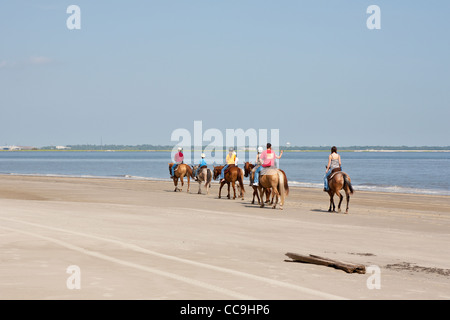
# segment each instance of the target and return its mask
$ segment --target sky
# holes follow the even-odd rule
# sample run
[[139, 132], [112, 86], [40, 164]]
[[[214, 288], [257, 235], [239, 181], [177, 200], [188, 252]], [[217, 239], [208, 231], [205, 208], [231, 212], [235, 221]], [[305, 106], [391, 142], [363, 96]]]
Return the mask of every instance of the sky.
[[[203, 129], [216, 128], [224, 132], [228, 129], [279, 129], [280, 143], [300, 146], [378, 146], [450, 146], [450, 1], [312, 0], [191, 0], [105, 1], [57, 0], [27, 1], [0, 1], [0, 145], [40, 146], [78, 144], [172, 144], [170, 134], [181, 127], [193, 132], [194, 121], [202, 121]], [[381, 29], [369, 30], [365, 22], [372, 15], [365, 12], [370, 5], [379, 5]], [[72, 15], [65, 10], [74, 3], [80, 7], [80, 29], [69, 30], [65, 21]]]

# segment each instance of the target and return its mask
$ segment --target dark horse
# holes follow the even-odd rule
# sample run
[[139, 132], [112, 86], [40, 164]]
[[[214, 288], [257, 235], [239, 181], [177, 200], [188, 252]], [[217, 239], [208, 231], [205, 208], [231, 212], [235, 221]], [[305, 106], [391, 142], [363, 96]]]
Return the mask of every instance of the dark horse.
[[350, 195], [354, 193], [353, 187], [352, 186], [350, 177], [346, 173], [341, 171], [334, 172], [336, 173], [331, 173], [328, 185], [329, 185], [328, 193], [330, 197], [330, 206], [328, 211], [331, 212], [331, 211], [335, 212], [335, 206], [333, 198], [335, 194], [340, 198], [338, 206], [338, 212], [341, 212], [341, 204], [343, 200], [343, 195], [339, 192], [343, 189], [345, 191], [347, 204], [345, 213], [348, 214]]
[[[234, 194], [233, 199], [236, 199], [236, 180], [239, 184], [240, 190], [240, 196], [244, 201], [244, 193], [245, 193], [243, 181], [243, 170], [237, 166], [231, 165], [230, 166], [227, 171], [224, 175], [225, 180], [220, 183], [219, 194], [219, 198], [221, 198], [221, 189], [226, 182], [228, 185], [228, 194], [227, 196], [230, 200], [230, 182], [233, 188]], [[213, 178], [215, 181], [219, 177], [224, 166], [213, 166]]]
[[[249, 162], [245, 162], [244, 167], [244, 176], [247, 177], [253, 182], [253, 175], [252, 171], [255, 166]], [[253, 190], [253, 195], [252, 204], [256, 203], [255, 202], [255, 196], [257, 197], [258, 203], [259, 204], [261, 204], [261, 200], [258, 191], [258, 187], [254, 186], [252, 186]], [[266, 200], [265, 203], [269, 203], [270, 199], [271, 189], [265, 189]], [[273, 201], [273, 196], [272, 198], [272, 203]]]

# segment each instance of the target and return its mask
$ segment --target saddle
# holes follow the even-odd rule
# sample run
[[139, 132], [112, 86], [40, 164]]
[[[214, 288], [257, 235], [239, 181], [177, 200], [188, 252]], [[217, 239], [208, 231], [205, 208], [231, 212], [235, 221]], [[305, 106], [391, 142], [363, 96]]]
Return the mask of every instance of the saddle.
[[260, 176], [267, 175], [274, 175], [278, 174], [278, 168], [274, 167], [270, 166], [272, 167], [263, 167], [260, 172]]
[[229, 164], [231, 165], [228, 165], [227, 169], [224, 171], [224, 175], [227, 174], [232, 167], [236, 167], [235, 166], [234, 164]]
[[334, 168], [331, 172], [331, 173], [328, 177], [328, 181], [329, 181], [339, 172], [341, 172], [341, 168]]

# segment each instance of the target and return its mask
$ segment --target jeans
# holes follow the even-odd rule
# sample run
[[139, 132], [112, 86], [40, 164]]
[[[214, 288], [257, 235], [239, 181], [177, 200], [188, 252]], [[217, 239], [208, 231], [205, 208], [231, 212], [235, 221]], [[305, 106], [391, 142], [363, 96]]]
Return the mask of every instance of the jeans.
[[227, 169], [229, 165], [227, 165], [229, 164], [225, 165], [223, 169], [221, 170], [220, 179], [224, 179], [224, 173], [226, 169]]
[[254, 180], [253, 184], [258, 184], [259, 182], [259, 174], [263, 167], [262, 166], [258, 166], [255, 170], [254, 176]]
[[172, 176], [174, 176], [174, 172], [176, 168], [178, 165], [179, 164], [174, 164], [171, 169]]
[[324, 189], [327, 190], [328, 190], [328, 178], [331, 173], [331, 170], [329, 170], [329, 171], [325, 173], [324, 178]]

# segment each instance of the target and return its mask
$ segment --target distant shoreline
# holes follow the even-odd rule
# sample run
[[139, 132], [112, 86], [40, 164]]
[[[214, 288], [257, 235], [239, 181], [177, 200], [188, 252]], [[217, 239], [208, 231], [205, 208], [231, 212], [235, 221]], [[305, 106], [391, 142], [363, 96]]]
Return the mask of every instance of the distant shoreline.
[[[150, 149], [146, 150], [132, 149], [103, 150], [93, 149], [73, 149], [67, 150], [45, 149], [36, 149], [32, 150], [0, 150], [0, 152], [170, 152], [174, 150], [170, 149]], [[342, 149], [338, 152], [383, 152], [389, 153], [400, 152], [450, 152], [450, 149]], [[287, 149], [279, 148], [285, 152], [329, 152], [329, 150], [317, 149]], [[201, 152], [204, 150], [196, 149], [191, 152]], [[238, 149], [238, 151], [249, 151], [247, 150], [242, 150]], [[256, 152], [252, 150], [248, 152]], [[224, 149], [223, 152], [227, 152]]]

